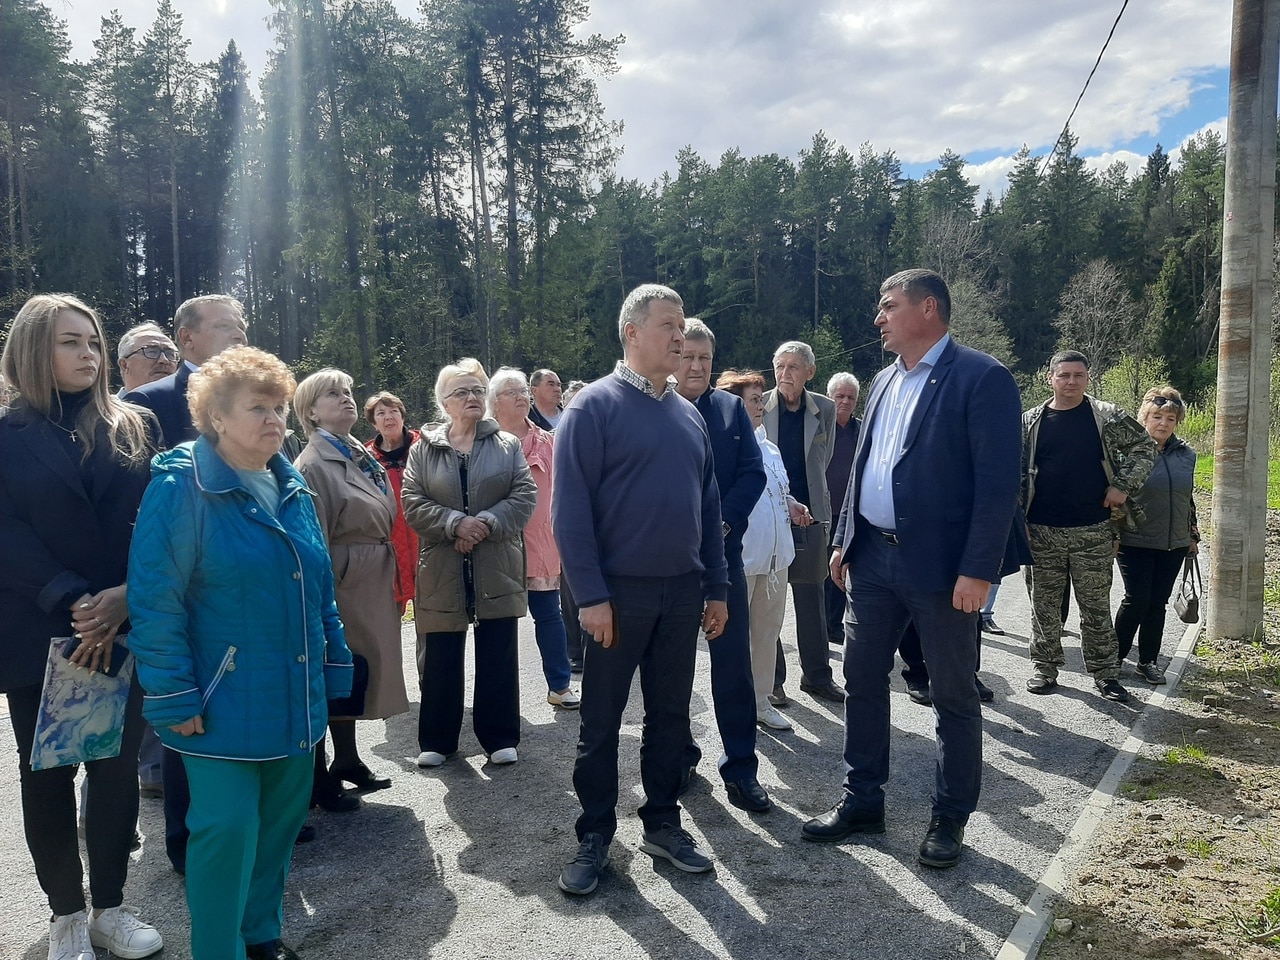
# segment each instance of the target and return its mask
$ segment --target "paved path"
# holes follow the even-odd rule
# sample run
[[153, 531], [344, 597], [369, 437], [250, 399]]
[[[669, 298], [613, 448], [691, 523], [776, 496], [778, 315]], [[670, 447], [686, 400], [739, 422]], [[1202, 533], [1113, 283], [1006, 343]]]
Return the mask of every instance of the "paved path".
[[[761, 779], [778, 805], [766, 815], [750, 815], [729, 806], [713, 769], [719, 746], [711, 714], [705, 646], [699, 657], [692, 722], [707, 759], [685, 803], [685, 825], [717, 859], [716, 872], [692, 877], [639, 853], [638, 686], [623, 729], [620, 822], [607, 878], [589, 899], [568, 898], [555, 887], [559, 869], [575, 848], [572, 825], [578, 811], [570, 779], [578, 727], [575, 714], [548, 707], [530, 622], [521, 631], [524, 728], [520, 763], [503, 769], [488, 765], [468, 729], [459, 756], [435, 772], [416, 769], [416, 714], [359, 725], [364, 753], [375, 773], [394, 777], [394, 788], [372, 795], [360, 812], [312, 816], [320, 838], [297, 849], [286, 899], [286, 939], [307, 960], [367, 958], [649, 958], [763, 960], [865, 956], [883, 960], [995, 956], [1151, 691], [1127, 671], [1123, 680], [1136, 697], [1129, 706], [1103, 702], [1082, 670], [1073, 610], [1060, 693], [1038, 698], [1025, 692], [1028, 606], [1020, 576], [1007, 578], [995, 611], [1008, 636], [984, 638], [983, 676], [998, 698], [985, 708], [984, 791], [979, 812], [969, 822], [964, 859], [955, 870], [937, 872], [916, 865], [915, 852], [928, 818], [934, 750], [932, 711], [912, 704], [895, 674], [893, 685], [893, 773], [888, 788], [888, 830], [883, 836], [830, 847], [801, 841], [800, 824], [834, 804], [842, 777], [842, 722], [836, 712], [798, 692], [798, 667], [791, 647], [794, 734], [760, 733]], [[23, 841], [11, 726], [0, 722], [0, 752], [9, 758], [0, 777], [0, 876], [0, 960], [44, 960], [48, 913]], [[189, 958], [183, 885], [163, 856], [161, 803], [144, 799], [141, 827], [148, 839], [134, 857], [126, 897], [158, 925], [169, 944], [162, 957]], [[1172, 653], [1181, 627], [1172, 616], [1164, 652]], [[413, 636], [404, 633], [405, 667], [413, 671]]]

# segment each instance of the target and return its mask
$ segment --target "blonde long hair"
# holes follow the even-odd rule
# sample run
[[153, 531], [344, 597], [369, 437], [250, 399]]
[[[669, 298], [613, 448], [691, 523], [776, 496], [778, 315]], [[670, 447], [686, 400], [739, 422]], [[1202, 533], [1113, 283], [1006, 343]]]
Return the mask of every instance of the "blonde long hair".
[[116, 398], [110, 391], [110, 364], [106, 338], [97, 312], [71, 294], [42, 294], [31, 297], [22, 307], [10, 325], [0, 365], [9, 387], [18, 393], [22, 405], [51, 420], [61, 415], [61, 405], [53, 372], [53, 344], [56, 318], [61, 311], [74, 311], [88, 318], [101, 345], [102, 359], [93, 383], [89, 389], [90, 398], [77, 417], [75, 428], [84, 439], [83, 460], [93, 452], [98, 425], [105, 425], [111, 446], [127, 462], [141, 462], [154, 454], [154, 445], [143, 418], [137, 409]]

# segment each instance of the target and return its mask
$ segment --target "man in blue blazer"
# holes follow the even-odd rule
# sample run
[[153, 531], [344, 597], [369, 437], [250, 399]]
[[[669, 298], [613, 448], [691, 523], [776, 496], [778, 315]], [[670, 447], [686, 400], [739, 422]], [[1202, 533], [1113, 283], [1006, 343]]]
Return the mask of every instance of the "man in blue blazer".
[[975, 684], [977, 619], [989, 588], [1026, 548], [1018, 507], [1021, 446], [1020, 397], [1011, 373], [991, 356], [954, 343], [949, 335], [950, 295], [944, 280], [931, 270], [902, 271], [883, 282], [876, 321], [884, 347], [899, 358], [877, 376], [871, 387], [848, 489], [833, 540], [831, 577], [847, 586], [853, 623], [847, 624], [844, 672], [847, 693], [845, 755], [848, 770], [841, 799], [829, 812], [806, 823], [801, 832], [808, 840], [834, 842], [854, 834], [884, 831], [884, 788], [889, 772], [889, 678], [897, 645], [909, 619], [915, 622], [931, 675], [938, 743], [936, 780], [931, 821], [917, 857], [927, 867], [952, 867], [960, 858], [965, 824], [978, 803], [982, 765], [980, 700]]
[[[750, 416], [740, 397], [710, 386], [716, 335], [698, 318], [686, 318], [681, 365], [676, 372], [677, 392], [697, 408], [705, 423], [712, 447], [715, 473], [720, 494], [725, 556], [729, 572], [729, 620], [721, 636], [709, 644], [712, 700], [724, 751], [718, 766], [731, 805], [753, 812], [765, 812], [773, 805], [757, 778], [755, 689], [751, 662], [749, 602], [741, 548], [749, 517], [768, 480]], [[702, 754], [690, 733], [685, 749], [682, 788], [686, 786]]]
[[207, 295], [186, 300], [176, 311], [174, 320], [177, 340], [182, 349], [183, 363], [174, 374], [141, 386], [127, 394], [123, 399], [150, 409], [159, 420], [165, 449], [197, 437], [187, 403], [187, 388], [191, 373], [206, 361], [229, 347], [247, 344], [247, 327], [242, 304], [234, 298], [222, 295]]

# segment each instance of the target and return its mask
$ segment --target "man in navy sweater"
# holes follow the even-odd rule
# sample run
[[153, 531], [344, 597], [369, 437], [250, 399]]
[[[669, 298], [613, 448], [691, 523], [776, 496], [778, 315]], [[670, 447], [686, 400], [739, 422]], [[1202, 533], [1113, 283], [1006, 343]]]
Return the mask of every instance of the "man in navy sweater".
[[[763, 461], [750, 418], [740, 397], [711, 387], [715, 334], [697, 318], [686, 318], [683, 358], [676, 376], [678, 393], [696, 406], [706, 425], [713, 450], [716, 480], [720, 491], [725, 553], [729, 574], [729, 622], [721, 638], [710, 645], [712, 700], [724, 751], [718, 766], [730, 803], [751, 812], [764, 812], [771, 808], [770, 798], [757, 779], [755, 694], [751, 663], [748, 595], [742, 559], [742, 542], [749, 516], [767, 483]], [[685, 749], [684, 787], [702, 755], [691, 734]]]
[[675, 391], [673, 373], [680, 367], [685, 323], [681, 298], [668, 287], [648, 283], [629, 293], [621, 309], [618, 329], [624, 357], [613, 373], [582, 389], [559, 423], [555, 448], [556, 487], [552, 503], [553, 529], [582, 626], [592, 639], [585, 653], [580, 735], [573, 780], [583, 811], [576, 824], [579, 851], [562, 871], [558, 886], [569, 894], [586, 895], [597, 887], [617, 825], [619, 731], [633, 677], [639, 668], [645, 711], [640, 753], [641, 776], [646, 799], [638, 811], [644, 828], [641, 850], [688, 872], [707, 872], [713, 865], [680, 826], [679, 795], [699, 625], [713, 645], [728, 623], [728, 580], [719, 497], [710, 439], [699, 411]]

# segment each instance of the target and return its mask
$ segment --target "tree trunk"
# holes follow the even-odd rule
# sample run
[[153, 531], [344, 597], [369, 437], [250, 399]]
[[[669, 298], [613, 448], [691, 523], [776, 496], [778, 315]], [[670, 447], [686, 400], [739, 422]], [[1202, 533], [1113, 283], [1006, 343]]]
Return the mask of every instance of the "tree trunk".
[[1280, 9], [1266, 0], [1234, 0], [1228, 127], [1222, 282], [1213, 503], [1213, 546], [1210, 570], [1207, 628], [1210, 638], [1251, 638], [1262, 629], [1267, 493], [1269, 389], [1276, 144], [1277, 68], [1280, 61]]

